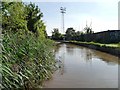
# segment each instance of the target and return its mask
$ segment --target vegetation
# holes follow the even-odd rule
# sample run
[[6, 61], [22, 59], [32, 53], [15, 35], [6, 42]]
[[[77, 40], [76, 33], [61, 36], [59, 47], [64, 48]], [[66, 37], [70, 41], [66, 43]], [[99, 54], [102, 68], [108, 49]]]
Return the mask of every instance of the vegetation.
[[119, 43], [111, 44], [105, 44], [92, 42], [87, 42], [75, 41], [69, 41], [72, 42], [79, 43], [88, 44], [97, 45], [103, 47], [101, 46], [112, 47], [119, 48], [120, 47]]
[[72, 28], [68, 28], [66, 31], [66, 40], [74, 40], [75, 38], [74, 39], [75, 34], [76, 34], [74, 29]]
[[[72, 27], [67, 29], [65, 35], [64, 34], [62, 38], [65, 38], [65, 40], [70, 41], [72, 40], [73, 41], [88, 42], [93, 42], [97, 43], [106, 44], [108, 46], [112, 46], [116, 47], [120, 45], [117, 44], [120, 42], [120, 31], [119, 30], [113, 31], [109, 31], [111, 30], [102, 32], [95, 33], [91, 30], [93, 29], [91, 28], [87, 26], [85, 27], [83, 32], [81, 31], [82, 32], [78, 31], [74, 31], [76, 30], [72, 28]], [[53, 39], [53, 36], [52, 38], [54, 41], [56, 37], [58, 39], [56, 40], [61, 40], [57, 37], [62, 35], [60, 32], [58, 36], [56, 32], [54, 32], [54, 34], [52, 36], [56, 33], [56, 36], [55, 35]]]
[[119, 48], [120, 46], [120, 41], [118, 44]]
[[52, 39], [57, 40], [63, 40], [63, 36], [60, 32], [59, 34], [59, 29], [58, 28], [54, 28], [52, 34]]
[[51, 75], [53, 71], [54, 67], [54, 56], [52, 48], [53, 46], [53, 41], [47, 39], [46, 36], [45, 26], [43, 21], [40, 19], [44, 16], [43, 15], [39, 8], [33, 4], [31, 3], [27, 5], [21, 2], [2, 2], [2, 6], [0, 6], [0, 8], [2, 11], [2, 42], [1, 46], [2, 48], [2, 53], [0, 57], [2, 61], [2, 63], [0, 63], [1, 69], [0, 68], [0, 73], [2, 73], [2, 83], [1, 88], [10, 89], [17, 88], [26, 89], [24, 90], [31, 88], [38, 88], [42, 86], [42, 82], [51, 78]]
[[52, 39], [55, 40], [63, 40], [64, 37], [66, 41], [67, 39], [68, 41], [71, 40], [81, 41], [85, 41], [84, 36], [84, 35], [88, 34], [92, 34], [93, 33], [92, 28], [88, 27], [85, 27], [84, 31], [86, 31], [84, 33], [79, 31], [75, 31], [75, 28], [74, 30], [72, 27], [68, 28], [67, 29], [65, 35], [61, 35], [63, 34], [59, 33], [59, 30], [55, 28], [56, 29], [53, 29], [52, 35]]

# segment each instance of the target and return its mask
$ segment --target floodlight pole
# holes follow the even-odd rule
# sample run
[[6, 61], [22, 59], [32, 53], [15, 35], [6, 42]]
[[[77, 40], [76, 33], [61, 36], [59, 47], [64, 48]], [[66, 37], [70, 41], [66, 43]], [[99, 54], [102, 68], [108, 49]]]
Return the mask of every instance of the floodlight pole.
[[[66, 13], [65, 10], [66, 12], [66, 8], [65, 7], [61, 7], [60, 10], [61, 10], [62, 18], [62, 23], [63, 35], [64, 33], [64, 13]], [[63, 41], [65, 41], [65, 35], [63, 38]]]

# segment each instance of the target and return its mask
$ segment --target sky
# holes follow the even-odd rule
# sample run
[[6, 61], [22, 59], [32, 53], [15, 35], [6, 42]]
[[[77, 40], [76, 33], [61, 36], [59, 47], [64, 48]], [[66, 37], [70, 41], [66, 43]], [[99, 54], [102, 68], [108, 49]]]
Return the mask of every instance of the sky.
[[[48, 35], [51, 35], [54, 28], [58, 28], [61, 33], [65, 33], [66, 29], [72, 27], [77, 31], [83, 31], [83, 30], [86, 25], [90, 26], [90, 23], [94, 32], [97, 32], [109, 30], [118, 30], [118, 1], [120, 0], [105, 0], [107, 1], [99, 0], [89, 0], [91, 1], [85, 0], [74, 0], [74, 2], [72, 1], [64, 0], [48, 0], [50, 1], [44, 0], [44, 2], [39, 0], [22, 0], [25, 2], [30, 2], [30, 1], [35, 3], [40, 9], [43, 14], [43, 18], [42, 18], [46, 26], [46, 28]], [[65, 7], [66, 9], [66, 13], [64, 15], [65, 26], [65, 30], [63, 32], [62, 25], [62, 16], [60, 12], [60, 7]]]

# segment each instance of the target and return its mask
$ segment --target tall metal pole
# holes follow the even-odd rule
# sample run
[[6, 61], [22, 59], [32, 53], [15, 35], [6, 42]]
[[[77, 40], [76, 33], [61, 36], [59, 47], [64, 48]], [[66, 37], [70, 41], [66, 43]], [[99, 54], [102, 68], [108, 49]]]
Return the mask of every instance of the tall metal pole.
[[64, 33], [64, 13], [62, 13], [62, 17], [63, 25], [63, 35]]
[[118, 3], [118, 30], [120, 30], [120, 0]]
[[[66, 10], [66, 8], [65, 7], [61, 7], [60, 10], [61, 10], [62, 18], [62, 26], [63, 32], [64, 38], [63, 36], [63, 41], [65, 41], [65, 37], [64, 26], [64, 14]], [[65, 53], [65, 49], [63, 52], [63, 65], [62, 70], [63, 72], [61, 74], [65, 73], [64, 72], [64, 65]]]
[[[66, 12], [66, 8], [65, 7], [61, 7], [60, 9], [62, 14], [62, 23], [63, 35], [64, 33], [64, 13], [66, 13], [65, 10]], [[63, 37], [64, 42], [65, 41], [65, 37]]]

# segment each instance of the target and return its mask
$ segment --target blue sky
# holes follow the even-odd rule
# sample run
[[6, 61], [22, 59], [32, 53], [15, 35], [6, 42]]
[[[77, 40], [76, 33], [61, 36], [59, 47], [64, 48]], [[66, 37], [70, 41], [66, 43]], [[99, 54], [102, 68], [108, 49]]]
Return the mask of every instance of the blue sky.
[[[92, 21], [92, 27], [94, 32], [98, 32], [108, 30], [114, 30], [118, 29], [118, 1], [112, 0], [114, 1], [110, 0], [107, 2], [94, 1], [88, 2], [55, 2], [39, 2], [31, 0], [27, 1], [28, 3], [29, 1], [33, 2], [37, 5], [38, 5], [40, 9], [44, 16], [43, 19], [47, 27], [46, 29], [49, 36], [54, 28], [59, 28], [59, 30], [62, 34], [63, 33], [62, 26], [62, 20], [60, 11], [60, 7], [66, 7], [65, 22], [65, 30], [70, 27], [72, 27], [77, 31], [82, 31], [83, 29], [86, 25], [86, 20], [88, 25], [89, 26]], [[24, 1], [26, 0], [22, 0]]]

